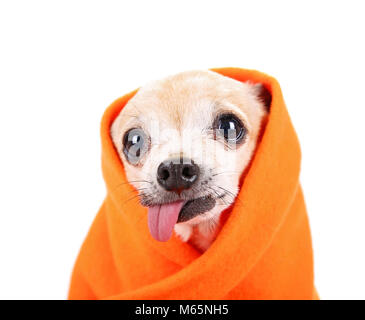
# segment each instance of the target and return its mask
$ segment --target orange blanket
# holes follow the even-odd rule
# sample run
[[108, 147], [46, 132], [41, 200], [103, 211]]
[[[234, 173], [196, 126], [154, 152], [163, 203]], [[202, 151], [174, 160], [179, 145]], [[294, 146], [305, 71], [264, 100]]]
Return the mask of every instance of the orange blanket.
[[127, 201], [136, 191], [127, 182], [122, 164], [114, 147], [109, 132], [112, 122], [135, 91], [115, 101], [104, 113], [101, 128], [102, 150], [102, 167], [108, 193], [95, 219], [79, 254], [73, 273], [69, 295], [70, 299], [308, 299], [317, 298], [314, 287], [312, 247], [307, 215], [299, 180], [300, 162], [301, 155], [297, 137], [286, 109], [279, 84], [274, 78], [256, 71], [231, 68], [213, 70], [237, 80], [263, 83], [273, 93], [269, 119], [251, 166], [243, 182], [235, 205], [224, 214], [225, 223], [215, 242], [205, 253], [201, 254], [188, 244], [180, 241], [175, 235], [167, 242], [160, 242], [153, 239], [148, 229], [147, 209], [139, 205], [137, 201]]

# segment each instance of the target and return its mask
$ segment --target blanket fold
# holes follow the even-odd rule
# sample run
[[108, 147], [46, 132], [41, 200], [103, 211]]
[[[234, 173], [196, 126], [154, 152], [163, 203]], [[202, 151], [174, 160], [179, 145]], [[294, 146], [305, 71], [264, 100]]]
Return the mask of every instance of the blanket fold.
[[117, 100], [105, 111], [101, 126], [102, 156], [102, 167], [107, 189], [107, 195], [83, 244], [74, 268], [69, 295], [69, 299], [310, 299], [317, 298], [314, 287], [312, 247], [307, 214], [299, 181], [300, 161], [301, 156], [298, 140], [288, 114], [278, 82], [272, 77], [257, 71], [234, 68], [213, 69], [213, 71], [240, 81], [261, 82], [271, 92], [272, 98], [269, 119], [248, 172], [243, 181], [235, 204], [221, 216], [226, 220], [216, 240], [205, 253], [201, 254], [190, 245], [181, 241], [175, 235], [167, 242], [154, 241], [148, 230], [147, 210], [136, 201], [137, 192], [127, 181], [122, 164], [114, 147], [109, 133], [111, 124], [135, 91]]

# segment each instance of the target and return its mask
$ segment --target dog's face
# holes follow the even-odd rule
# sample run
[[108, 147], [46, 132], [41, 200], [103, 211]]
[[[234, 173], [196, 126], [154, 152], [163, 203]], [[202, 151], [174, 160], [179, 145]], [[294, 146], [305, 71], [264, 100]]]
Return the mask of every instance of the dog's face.
[[259, 134], [267, 112], [263, 92], [264, 88], [260, 85], [240, 82], [209, 71], [183, 73], [143, 86], [126, 105], [113, 123], [111, 130], [112, 139], [123, 163], [129, 182], [138, 190], [140, 203], [149, 208], [149, 225], [151, 233], [158, 240], [165, 241], [169, 238], [175, 225], [195, 225], [208, 220], [214, 223], [222, 211], [232, 204], [238, 192], [240, 176], [248, 165], [254, 152]]

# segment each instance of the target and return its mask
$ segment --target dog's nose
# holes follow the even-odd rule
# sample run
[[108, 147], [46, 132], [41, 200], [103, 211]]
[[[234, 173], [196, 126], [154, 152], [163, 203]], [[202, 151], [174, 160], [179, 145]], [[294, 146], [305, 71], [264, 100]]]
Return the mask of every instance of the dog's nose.
[[192, 160], [184, 158], [170, 159], [165, 161], [160, 164], [157, 170], [157, 181], [162, 187], [168, 191], [174, 191], [180, 193], [183, 189], [188, 189], [197, 181], [199, 174], [199, 168]]

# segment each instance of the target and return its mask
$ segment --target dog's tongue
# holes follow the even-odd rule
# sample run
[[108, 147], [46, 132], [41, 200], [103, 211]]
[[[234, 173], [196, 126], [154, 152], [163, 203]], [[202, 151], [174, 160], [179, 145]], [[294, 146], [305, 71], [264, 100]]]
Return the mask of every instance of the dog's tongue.
[[148, 223], [151, 235], [157, 240], [162, 241], [166, 241], [170, 239], [174, 226], [177, 222], [180, 211], [183, 206], [183, 201], [179, 201], [171, 203], [150, 207], [148, 211]]

